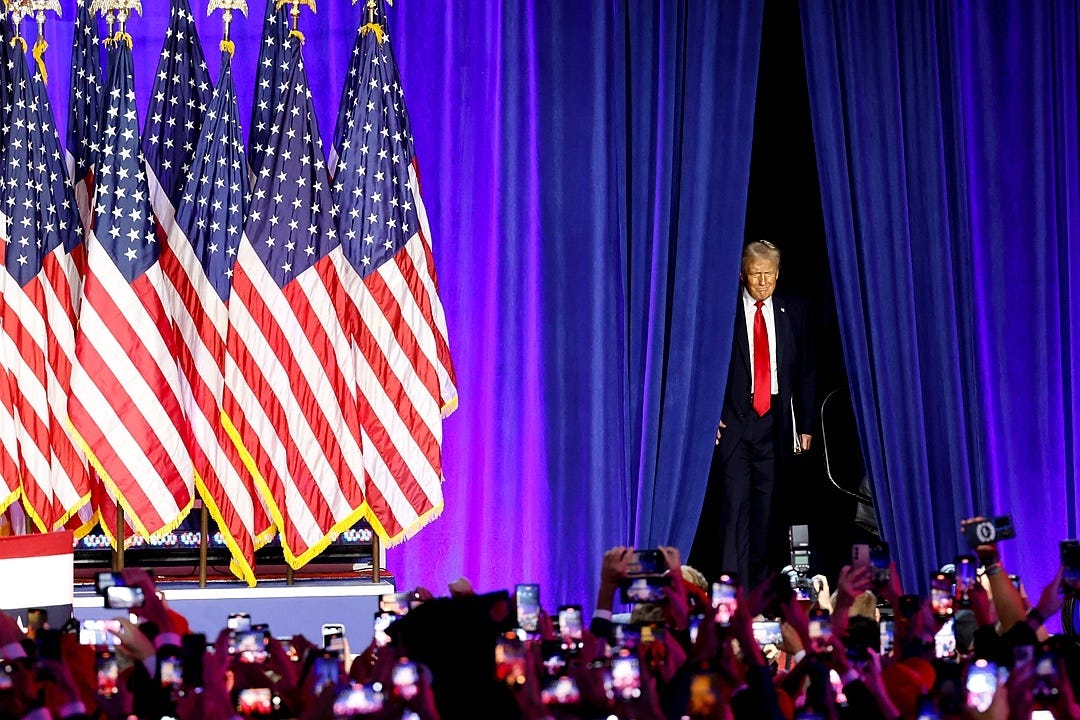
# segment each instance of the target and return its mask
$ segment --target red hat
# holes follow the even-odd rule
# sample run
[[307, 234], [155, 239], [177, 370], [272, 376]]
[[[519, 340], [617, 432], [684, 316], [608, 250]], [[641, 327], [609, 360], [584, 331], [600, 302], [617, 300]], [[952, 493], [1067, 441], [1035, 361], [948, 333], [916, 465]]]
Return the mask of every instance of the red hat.
[[936, 681], [936, 672], [932, 664], [928, 660], [918, 657], [904, 659], [901, 663], [914, 670], [920, 678], [922, 694], [929, 693], [934, 686]]
[[922, 679], [917, 671], [904, 663], [898, 663], [883, 669], [882, 676], [886, 689], [890, 698], [904, 717], [914, 716], [917, 711], [918, 700], [922, 693]]

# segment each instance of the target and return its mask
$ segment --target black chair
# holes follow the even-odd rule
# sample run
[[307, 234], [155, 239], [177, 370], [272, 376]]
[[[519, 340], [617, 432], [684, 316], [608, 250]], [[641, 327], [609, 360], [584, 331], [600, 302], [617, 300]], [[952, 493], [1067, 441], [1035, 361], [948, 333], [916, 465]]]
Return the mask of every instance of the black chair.
[[849, 391], [846, 386], [830, 391], [822, 402], [820, 411], [821, 421], [822, 445], [826, 475], [831, 484], [840, 492], [868, 506], [873, 507], [873, 499], [867, 492], [867, 474]]

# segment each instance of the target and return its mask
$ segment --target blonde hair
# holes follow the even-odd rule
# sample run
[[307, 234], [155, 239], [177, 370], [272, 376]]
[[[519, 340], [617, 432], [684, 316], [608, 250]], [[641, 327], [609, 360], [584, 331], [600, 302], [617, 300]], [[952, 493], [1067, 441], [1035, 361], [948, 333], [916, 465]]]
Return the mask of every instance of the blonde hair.
[[748, 243], [744, 246], [742, 255], [741, 264], [743, 271], [751, 261], [755, 259], [762, 259], [770, 262], [779, 268], [781, 255], [780, 250], [773, 244], [766, 240], [759, 240]]

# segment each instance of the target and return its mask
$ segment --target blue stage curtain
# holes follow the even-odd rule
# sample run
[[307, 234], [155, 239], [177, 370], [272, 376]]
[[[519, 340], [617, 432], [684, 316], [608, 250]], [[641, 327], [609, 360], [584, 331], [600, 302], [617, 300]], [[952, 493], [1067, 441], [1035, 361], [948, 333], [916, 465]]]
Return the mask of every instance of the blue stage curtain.
[[1035, 594], [1057, 566], [1057, 540], [1076, 534], [1077, 404], [1071, 382], [1077, 365], [1071, 343], [1080, 340], [1080, 323], [1071, 311], [1080, 275], [1076, 219], [1080, 217], [1076, 49], [1078, 41], [1076, 2], [850, 2], [800, 3], [814, 133], [830, 255], [852, 395], [882, 527], [909, 587], [926, 587], [929, 572], [964, 548], [957, 521], [972, 513], [1012, 513], [1020, 537], [1001, 549]]
[[462, 399], [461, 409], [447, 423], [447, 509], [442, 519], [391, 554], [391, 565], [409, 580], [467, 575], [484, 588], [534, 580], [545, 583], [544, 602], [591, 602], [602, 552], [614, 544], [671, 544], [689, 550], [705, 490], [730, 343], [731, 317], [743, 231], [763, 4], [687, 2], [613, 3], [513, 2], [479, 13], [474, 2], [402, 3], [393, 10], [396, 46], [415, 123], [425, 194], [434, 227]]

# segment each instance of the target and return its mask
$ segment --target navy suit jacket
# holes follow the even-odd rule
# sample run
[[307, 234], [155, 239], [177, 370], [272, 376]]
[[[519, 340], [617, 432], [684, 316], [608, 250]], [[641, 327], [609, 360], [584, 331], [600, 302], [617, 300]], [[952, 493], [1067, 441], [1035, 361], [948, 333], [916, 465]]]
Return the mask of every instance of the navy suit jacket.
[[[774, 293], [772, 300], [776, 342], [778, 387], [778, 403], [771, 409], [779, 414], [779, 445], [777, 459], [792, 452], [795, 434], [813, 434], [815, 410], [815, 377], [807, 333], [805, 307], [800, 301]], [[723, 406], [720, 419], [726, 426], [722, 433], [719, 449], [722, 458], [728, 458], [742, 437], [749, 414], [755, 412], [751, 405], [752, 374], [751, 355], [740, 287], [736, 307], [733, 342]]]

